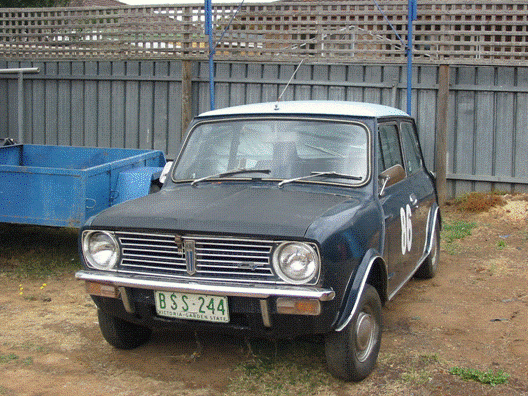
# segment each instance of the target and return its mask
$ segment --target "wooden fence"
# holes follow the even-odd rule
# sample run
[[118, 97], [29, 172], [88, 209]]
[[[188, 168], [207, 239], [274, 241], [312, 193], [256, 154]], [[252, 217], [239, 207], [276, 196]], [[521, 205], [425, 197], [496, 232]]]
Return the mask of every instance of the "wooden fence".
[[[39, 144], [160, 149], [173, 158], [177, 155], [187, 123], [195, 115], [209, 109], [209, 72], [207, 62], [152, 60], [130, 61], [52, 61], [46, 62], [0, 61], [0, 68], [39, 67], [39, 73], [25, 75], [23, 83], [23, 142]], [[428, 168], [439, 172], [445, 164], [447, 180], [446, 195], [452, 197], [474, 190], [487, 191], [494, 189], [528, 193], [528, 67], [496, 66], [449, 66], [449, 77], [439, 74], [446, 66], [420, 65], [414, 71], [412, 114], [416, 117]], [[283, 100], [331, 100], [364, 101], [406, 108], [406, 74], [404, 65], [341, 65], [303, 64], [284, 95]], [[215, 65], [216, 108], [256, 102], [275, 101], [286, 85], [297, 65], [293, 63], [220, 62]], [[0, 137], [18, 137], [20, 90], [17, 74], [0, 74]], [[439, 117], [446, 104], [447, 116]], [[441, 149], [444, 140], [446, 150]]]
[[[307, 60], [312, 63], [404, 63], [407, 31], [407, 0], [378, 0], [379, 10], [374, 1], [355, 0], [301, 1], [243, 5], [237, 13], [237, 4], [213, 5], [215, 58], [219, 60], [267, 62]], [[91, 8], [0, 9], [0, 59], [35, 60], [170, 59], [205, 60], [209, 54], [208, 39], [204, 34], [204, 8], [200, 5], [138, 6]], [[520, 65], [528, 60], [528, 1], [496, 0], [455, 1], [419, 0], [417, 17], [414, 23], [414, 54], [417, 63], [485, 64]]]

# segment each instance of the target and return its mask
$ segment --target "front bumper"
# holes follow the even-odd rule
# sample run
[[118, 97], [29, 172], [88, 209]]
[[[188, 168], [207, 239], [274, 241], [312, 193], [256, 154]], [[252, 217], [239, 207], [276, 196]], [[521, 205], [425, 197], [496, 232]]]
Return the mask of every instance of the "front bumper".
[[76, 272], [76, 279], [92, 282], [102, 283], [114, 286], [118, 288], [123, 287], [174, 292], [203, 293], [205, 294], [264, 299], [271, 297], [281, 297], [315, 299], [321, 301], [330, 301], [334, 299], [336, 293], [331, 289], [325, 289], [313, 287], [287, 286], [268, 286], [237, 283], [208, 282], [202, 281], [200, 283], [190, 280], [167, 280], [166, 278], [142, 276], [124, 275], [116, 273], [108, 273], [96, 271], [83, 270]]

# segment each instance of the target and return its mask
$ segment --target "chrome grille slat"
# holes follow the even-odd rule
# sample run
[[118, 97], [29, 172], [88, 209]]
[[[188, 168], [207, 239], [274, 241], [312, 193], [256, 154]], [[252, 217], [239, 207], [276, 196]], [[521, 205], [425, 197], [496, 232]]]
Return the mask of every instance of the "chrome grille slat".
[[[238, 260], [224, 260], [206, 259], [198, 257], [199, 261], [199, 266], [212, 265], [216, 265], [214, 264], [221, 265], [218, 263], [222, 263], [224, 265], [229, 265], [230, 267], [237, 266], [245, 265], [247, 266], [251, 264], [246, 260], [242, 261]], [[265, 267], [267, 263], [257, 262], [258, 261], [253, 261], [250, 263], [257, 263], [259, 264], [254, 266], [257, 268], [265, 268]]]
[[155, 254], [135, 253], [131, 252], [128, 250], [123, 250], [123, 255], [127, 257], [128, 258], [141, 258], [139, 257], [148, 258], [153, 258], [160, 260], [171, 260], [185, 262], [185, 261], [184, 257], [180, 256], [176, 256]]
[[192, 276], [187, 274], [186, 256], [182, 249], [182, 243], [178, 246], [175, 241], [176, 235], [123, 232], [116, 233], [122, 248], [122, 252], [119, 270], [127, 273], [165, 276], [178, 278], [187, 277], [194, 279], [219, 280], [232, 280], [253, 282], [278, 283], [285, 283], [273, 273], [271, 262], [271, 255], [274, 245], [274, 241], [257, 240], [238, 238], [230, 238], [199, 236], [186, 236], [181, 239], [195, 241], [196, 273]]
[[181, 266], [185, 269], [185, 262], [183, 261], [178, 261], [162, 259], [155, 259], [157, 260], [149, 259], [143, 259], [136, 257], [126, 257], [128, 258], [122, 260], [122, 265], [127, 265], [133, 263], [140, 264], [138, 263], [153, 264], [158, 264], [177, 265]]

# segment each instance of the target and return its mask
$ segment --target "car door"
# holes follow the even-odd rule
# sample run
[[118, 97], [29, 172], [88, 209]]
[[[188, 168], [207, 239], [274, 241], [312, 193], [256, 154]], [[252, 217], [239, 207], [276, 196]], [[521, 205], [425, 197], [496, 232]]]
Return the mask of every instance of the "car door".
[[[390, 295], [396, 292], [405, 282], [415, 267], [421, 254], [420, 248], [424, 248], [416, 240], [418, 233], [414, 216], [419, 206], [419, 201], [414, 189], [414, 178], [407, 176], [405, 159], [400, 132], [400, 124], [396, 121], [379, 123], [378, 132], [378, 165], [380, 173], [392, 169], [401, 169], [401, 175], [396, 182], [389, 180], [382, 192], [380, 200], [384, 214], [385, 226], [385, 246], [384, 257], [388, 266], [388, 291]], [[380, 178], [380, 183], [384, 184], [384, 178]]]
[[[402, 145], [404, 160], [404, 166], [407, 176], [410, 195], [412, 215], [413, 251], [415, 248], [415, 259], [420, 260], [425, 252], [428, 219], [431, 208], [435, 200], [434, 186], [430, 177], [426, 171], [419, 142], [416, 128], [413, 122], [404, 120], [400, 124], [400, 134]], [[415, 269], [415, 265], [410, 268], [411, 272]]]

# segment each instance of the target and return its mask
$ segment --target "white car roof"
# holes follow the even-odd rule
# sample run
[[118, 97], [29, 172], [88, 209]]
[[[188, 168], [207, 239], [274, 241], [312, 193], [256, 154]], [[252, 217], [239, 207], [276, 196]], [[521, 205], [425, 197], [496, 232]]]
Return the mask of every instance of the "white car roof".
[[283, 102], [274, 102], [253, 104], [231, 107], [210, 111], [200, 114], [200, 117], [233, 115], [272, 114], [297, 114], [320, 115], [348, 116], [371, 117], [402, 116], [409, 116], [404, 111], [391, 107], [382, 105], [359, 102], [335, 101], [287, 101]]

